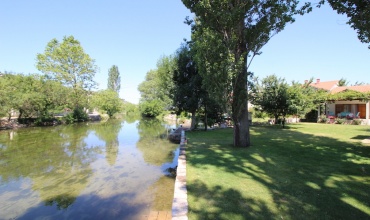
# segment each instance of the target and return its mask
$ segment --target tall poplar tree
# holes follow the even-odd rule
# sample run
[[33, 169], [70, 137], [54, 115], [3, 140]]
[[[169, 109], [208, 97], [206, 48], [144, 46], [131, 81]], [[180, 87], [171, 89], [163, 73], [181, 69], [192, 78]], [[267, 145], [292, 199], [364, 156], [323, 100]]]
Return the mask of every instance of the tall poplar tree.
[[108, 83], [107, 88], [116, 92], [117, 93], [119, 93], [121, 86], [121, 80], [120, 73], [117, 66], [115, 65], [114, 65], [109, 69], [108, 74]]

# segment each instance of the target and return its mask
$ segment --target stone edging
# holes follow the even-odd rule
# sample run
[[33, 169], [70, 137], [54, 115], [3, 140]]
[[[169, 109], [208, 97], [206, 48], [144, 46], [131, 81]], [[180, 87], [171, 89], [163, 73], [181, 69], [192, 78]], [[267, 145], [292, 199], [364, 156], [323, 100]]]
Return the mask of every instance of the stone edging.
[[172, 207], [172, 219], [175, 220], [186, 220], [188, 219], [187, 215], [188, 211], [187, 190], [186, 185], [186, 168], [185, 139], [185, 132], [183, 129], [181, 132], [180, 150], [178, 160], [177, 173], [174, 190], [174, 195]]

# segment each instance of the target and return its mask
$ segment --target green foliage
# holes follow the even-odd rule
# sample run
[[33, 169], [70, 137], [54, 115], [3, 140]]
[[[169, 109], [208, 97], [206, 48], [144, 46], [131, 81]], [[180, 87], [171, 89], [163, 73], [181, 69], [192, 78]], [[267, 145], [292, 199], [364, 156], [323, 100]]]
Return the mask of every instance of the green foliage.
[[336, 124], [344, 124], [346, 121], [346, 119], [344, 118], [336, 118], [335, 121]]
[[342, 78], [341, 78], [338, 83], [339, 88], [340, 87], [349, 85], [348, 84], [348, 81], [346, 79]]
[[0, 101], [2, 107], [0, 111], [0, 115], [10, 115], [11, 110], [15, 110], [19, 112], [19, 118], [26, 117], [33, 117], [48, 118], [52, 113], [62, 109], [67, 104], [69, 95], [71, 90], [63, 86], [58, 82], [46, 79], [46, 77], [35, 74], [26, 75], [20, 74], [6, 74], [0, 78], [0, 91], [2, 95]]
[[115, 65], [114, 65], [109, 69], [108, 74], [108, 83], [107, 88], [116, 92], [119, 93], [121, 86], [121, 80], [120, 73], [117, 66]]
[[163, 109], [169, 109], [172, 107], [173, 93], [172, 93], [174, 85], [173, 78], [173, 73], [175, 69], [176, 65], [174, 57], [170, 56], [165, 56], [160, 58], [157, 64], [157, 70], [150, 70], [146, 75], [145, 80], [137, 87], [140, 92], [141, 96], [140, 102], [149, 102], [154, 100], [158, 100], [161, 105]]
[[252, 112], [252, 116], [253, 120], [255, 118], [259, 118], [263, 119], [269, 117], [267, 113], [257, 108], [253, 108], [248, 111]]
[[260, 82], [256, 79], [253, 89], [252, 103], [256, 105], [261, 108], [261, 111], [263, 111], [274, 117], [276, 123], [279, 116], [285, 117], [286, 115], [291, 113], [290, 110], [289, 94], [288, 89], [288, 85], [283, 78], [279, 78], [275, 75], [271, 75], [266, 77]]
[[123, 103], [121, 99], [119, 97], [117, 92], [113, 90], [108, 89], [106, 90], [98, 91], [92, 96], [91, 105], [92, 106], [104, 111], [111, 117], [116, 113], [120, 112], [122, 109]]
[[324, 115], [321, 115], [318, 120], [318, 123], [327, 123], [328, 122], [328, 118]]
[[138, 105], [128, 102], [124, 101], [123, 104], [123, 113], [127, 115], [135, 115], [140, 114], [139, 108]]
[[72, 116], [73, 114], [73, 118], [75, 122], [81, 122], [88, 121], [89, 119], [88, 115], [84, 110], [83, 108], [75, 108], [73, 111]]
[[[304, 9], [297, 10], [298, 0], [284, 1], [234, 1], [182, 0], [185, 6], [191, 10], [196, 16], [195, 25], [192, 21], [188, 21], [189, 24], [193, 24], [193, 32], [192, 41], [199, 45], [197, 53], [199, 53], [198, 57], [202, 62], [201, 72], [205, 71], [208, 76], [213, 74], [211, 70], [211, 66], [219, 64], [219, 70], [211, 77], [203, 76], [207, 81], [216, 80], [223, 83], [215, 88], [222, 88], [225, 90], [231, 86], [231, 93], [219, 92], [217, 93], [219, 97], [226, 97], [232, 93], [231, 103], [232, 117], [235, 124], [234, 131], [234, 145], [246, 147], [250, 145], [248, 114], [248, 68], [254, 56], [259, 55], [261, 49], [274, 35], [283, 30], [286, 24], [294, 21], [293, 16], [299, 13], [305, 13]], [[225, 62], [217, 63], [221, 59], [225, 60]], [[207, 36], [203, 40], [202, 36]]]
[[178, 49], [176, 56], [177, 66], [176, 70], [174, 72], [173, 80], [175, 85], [174, 88], [174, 105], [178, 110], [179, 112], [184, 111], [188, 111], [194, 113], [200, 107], [202, 99], [207, 92], [202, 88], [202, 77], [198, 73], [195, 63], [190, 50], [189, 45], [182, 45], [182, 47]]
[[362, 124], [362, 120], [360, 119], [353, 119], [352, 124], [353, 125], [361, 125]]
[[290, 85], [288, 89], [289, 95], [289, 105], [290, 103], [289, 110], [290, 114], [292, 114], [297, 115], [297, 116], [302, 118], [309, 112], [317, 108], [317, 103], [321, 103], [319, 102], [325, 98], [322, 97], [327, 95], [325, 91], [320, 90], [318, 91], [309, 84], [312, 82], [312, 78], [311, 80], [302, 85], [303, 84], [293, 81], [291, 87]]
[[139, 109], [142, 115], [146, 117], [154, 117], [158, 116], [164, 111], [163, 106], [163, 104], [158, 100], [153, 100], [151, 101], [145, 101], [140, 103], [139, 105]]
[[352, 90], [345, 90], [345, 91], [333, 94], [327, 94], [327, 95], [326, 99], [330, 101], [341, 100], [360, 100], [365, 101], [370, 100], [370, 93], [368, 92], [360, 92]]
[[[327, 0], [333, 9], [337, 11], [338, 14], [344, 14], [350, 19], [346, 22], [357, 32], [359, 40], [364, 43], [370, 43], [370, 28], [369, 30], [370, 22], [370, 12], [369, 14], [370, 5], [369, 1], [347, 0]], [[319, 4], [323, 4], [326, 1], [321, 0]], [[370, 44], [369, 47], [370, 49]]]
[[72, 36], [64, 37], [61, 43], [57, 39], [52, 39], [47, 45], [43, 54], [37, 54], [37, 69], [47, 75], [49, 79], [55, 80], [63, 84], [64, 86], [72, 88], [73, 93], [70, 95], [73, 107], [83, 106], [87, 104], [87, 99], [88, 91], [95, 87], [96, 83], [93, 79], [97, 69], [93, 59], [91, 59], [89, 55], [85, 53], [79, 41]]

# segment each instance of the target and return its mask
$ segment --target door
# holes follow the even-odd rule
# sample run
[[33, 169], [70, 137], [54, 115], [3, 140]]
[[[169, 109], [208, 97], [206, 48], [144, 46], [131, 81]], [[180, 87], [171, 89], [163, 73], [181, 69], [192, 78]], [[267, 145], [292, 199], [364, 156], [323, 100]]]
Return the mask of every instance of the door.
[[358, 110], [360, 113], [360, 118], [365, 119], [366, 117], [366, 104], [359, 104], [358, 106]]

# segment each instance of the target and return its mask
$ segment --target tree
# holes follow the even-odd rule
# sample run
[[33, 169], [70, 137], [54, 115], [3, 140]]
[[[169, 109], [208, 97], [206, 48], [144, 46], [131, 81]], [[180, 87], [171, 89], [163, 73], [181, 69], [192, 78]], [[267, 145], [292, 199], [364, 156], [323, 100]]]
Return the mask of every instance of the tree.
[[[291, 86], [288, 87], [289, 98], [290, 108], [289, 112], [294, 115], [297, 115], [297, 117], [303, 117], [309, 112], [317, 108], [317, 104], [320, 104], [315, 100], [323, 100], [323, 98], [327, 94], [325, 94], [321, 91], [316, 91], [315, 87], [310, 86], [311, 81], [312, 83], [313, 77], [311, 80], [304, 83], [303, 85], [300, 83], [293, 81]], [[322, 96], [320, 95], [324, 95], [321, 99], [320, 97]]]
[[177, 68], [174, 72], [173, 80], [175, 85], [173, 94], [174, 106], [180, 111], [189, 111], [192, 116], [191, 125], [191, 129], [195, 129], [196, 117], [196, 113], [202, 103], [203, 97], [207, 93], [202, 87], [202, 77], [198, 73], [195, 62], [193, 58], [188, 44], [181, 46], [177, 52], [176, 58], [177, 64]]
[[290, 105], [288, 87], [289, 87], [283, 78], [279, 78], [275, 75], [271, 75], [262, 79], [261, 83], [257, 82], [256, 81], [253, 93], [253, 104], [257, 105], [262, 108], [260, 109], [267, 113], [275, 118], [275, 124], [277, 124], [279, 116], [283, 116], [283, 118], [290, 113]]
[[232, 97], [231, 101], [232, 111], [232, 116], [234, 123], [234, 146], [246, 147], [250, 145], [250, 138], [248, 116], [248, 82], [247, 84], [248, 69], [253, 57], [260, 54], [260, 50], [270, 39], [274, 35], [283, 30], [286, 24], [294, 21], [293, 16], [298, 13], [303, 13], [303, 10], [297, 10], [298, 0], [274, 1], [270, 1], [266, 0], [262, 1], [220, 0], [216, 1], [202, 0], [182, 0], [185, 6], [189, 8], [196, 16], [196, 20], [200, 23], [202, 28], [206, 28], [209, 33], [216, 39], [220, 40], [227, 50], [223, 54], [228, 55], [231, 65], [226, 66], [232, 68], [224, 75], [222, 80], [231, 82], [232, 90]]
[[140, 85], [139, 83], [138, 89], [141, 93], [140, 104], [142, 106], [144, 102], [148, 102], [148, 106], [154, 106], [157, 111], [157, 107], [161, 107], [162, 111], [166, 109], [170, 109], [172, 106], [173, 95], [172, 92], [174, 87], [173, 76], [176, 66], [175, 60], [173, 56], [162, 56], [157, 63], [157, 69], [148, 71], [146, 75], [145, 79]]
[[123, 102], [122, 101], [119, 97], [117, 92], [109, 89], [100, 91], [94, 93], [91, 103], [92, 106], [104, 111], [111, 117], [116, 113], [121, 111], [122, 109]]
[[0, 77], [0, 93], [2, 94], [0, 98], [0, 104], [2, 107], [0, 111], [0, 115], [6, 115], [10, 118], [12, 110], [17, 110], [19, 113], [19, 119], [23, 117], [36, 117], [41, 119], [45, 119], [53, 117], [52, 113], [58, 110], [62, 110], [66, 104], [70, 93], [70, 89], [63, 86], [58, 82], [46, 79], [45, 77], [37, 74], [31, 74], [27, 75], [21, 74], [4, 74], [4, 76]]
[[[363, 43], [370, 43], [370, 1], [366, 0], [327, 0], [332, 8], [337, 11], [338, 14], [344, 14], [350, 19], [347, 23], [355, 30], [357, 31], [358, 36], [359, 40]], [[325, 0], [321, 0], [319, 5], [324, 4]], [[370, 44], [369, 47], [370, 49]]]
[[119, 93], [121, 86], [121, 79], [119, 71], [117, 66], [114, 65], [109, 69], [108, 74], [108, 83], [107, 88], [116, 92]]
[[347, 79], [341, 78], [338, 83], [339, 88], [340, 87], [347, 86], [348, 85], [348, 81], [346, 80]]
[[64, 37], [62, 42], [60, 42], [56, 39], [52, 39], [47, 45], [43, 54], [37, 54], [37, 68], [51, 79], [61, 82], [64, 86], [72, 88], [73, 90], [71, 107], [80, 108], [87, 105], [88, 90], [89, 91], [97, 84], [93, 79], [97, 69], [93, 59], [91, 59], [89, 55], [85, 53], [79, 41], [72, 36]]
[[154, 117], [158, 116], [163, 112], [163, 108], [162, 103], [158, 100], [152, 100], [148, 101], [145, 101], [140, 103], [139, 105], [139, 109], [143, 116], [144, 115], [146, 117]]
[[158, 97], [164, 104], [165, 109], [168, 109], [172, 107], [173, 93], [172, 93], [174, 86], [173, 78], [173, 74], [176, 68], [176, 64], [175, 59], [173, 55], [169, 56], [163, 56], [158, 60], [157, 65], [158, 88], [159, 92], [159, 97]]

